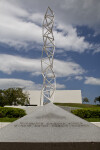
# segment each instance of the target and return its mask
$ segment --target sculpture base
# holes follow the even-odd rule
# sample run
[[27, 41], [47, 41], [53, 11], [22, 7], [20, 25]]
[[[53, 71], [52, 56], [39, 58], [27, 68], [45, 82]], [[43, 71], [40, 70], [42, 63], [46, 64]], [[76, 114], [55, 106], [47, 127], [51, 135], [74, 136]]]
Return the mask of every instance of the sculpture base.
[[83, 149], [88, 150], [99, 150], [100, 148], [100, 143], [98, 142], [92, 143], [94, 142], [75, 142], [73, 143], [69, 142], [67, 143], [0, 143], [0, 150], [34, 150], [32, 149], [37, 150], [85, 150]]
[[21, 149], [28, 150], [34, 149], [37, 150], [67, 150], [95, 150], [99, 150], [100, 148], [100, 128], [68, 112], [59, 107], [58, 107], [51, 103], [48, 104], [42, 107], [38, 107], [35, 111], [8, 125], [0, 129], [0, 150], [23, 150]]

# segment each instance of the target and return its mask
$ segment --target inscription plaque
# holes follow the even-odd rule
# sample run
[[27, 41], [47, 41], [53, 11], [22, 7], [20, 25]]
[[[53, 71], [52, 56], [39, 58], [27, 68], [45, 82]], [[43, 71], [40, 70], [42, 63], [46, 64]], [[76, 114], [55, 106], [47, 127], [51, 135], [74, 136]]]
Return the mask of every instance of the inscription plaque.
[[75, 122], [71, 123], [61, 122], [46, 122], [48, 123], [40, 122], [29, 122], [31, 123], [25, 122], [27, 123], [20, 122], [20, 124], [15, 124], [14, 127], [80, 127], [84, 126], [85, 127], [89, 126], [89, 125], [81, 123], [82, 122], [79, 123]]

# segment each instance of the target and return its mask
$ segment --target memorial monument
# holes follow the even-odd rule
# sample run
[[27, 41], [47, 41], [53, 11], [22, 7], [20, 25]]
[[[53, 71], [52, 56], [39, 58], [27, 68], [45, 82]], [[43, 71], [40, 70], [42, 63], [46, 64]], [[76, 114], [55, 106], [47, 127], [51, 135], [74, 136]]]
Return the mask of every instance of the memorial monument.
[[53, 68], [53, 63], [55, 47], [53, 32], [54, 18], [54, 14], [50, 7], [48, 7], [44, 17], [43, 26], [42, 25], [43, 35], [43, 43], [44, 43], [42, 51], [41, 65], [41, 69], [43, 78], [43, 85], [41, 93], [41, 99], [40, 97], [41, 107], [44, 104], [51, 102], [53, 102], [55, 89], [56, 89], [56, 83], [55, 74]]
[[48, 104], [47, 104], [42, 107], [41, 106], [36, 109], [36, 110], [22, 118], [0, 129], [0, 150], [99, 150], [100, 148], [100, 128], [68, 112], [58, 107], [51, 103], [50, 103]]
[[[15, 121], [7, 126], [0, 129], [0, 150], [85, 150], [99, 150], [100, 148], [100, 128], [66, 111], [51, 103], [50, 103], [48, 104], [47, 104], [42, 107], [37, 107], [37, 109], [29, 114], [16, 121]], [[55, 89], [55, 75], [53, 69], [53, 64], [54, 44], [54, 40], [52, 30], [53, 24], [53, 18], [54, 16], [52, 10], [48, 7], [45, 17], [44, 22], [43, 28], [46, 28], [47, 32], [43, 32], [44, 41], [44, 45], [42, 53], [42, 59], [41, 61], [43, 77], [44, 78], [43, 85], [42, 93], [41, 97], [44, 102], [44, 104], [49, 102], [49, 101], [53, 102], [53, 96]], [[47, 21], [47, 15], [49, 18], [48, 11], [50, 11], [51, 15], [49, 19], [50, 22]], [[51, 43], [47, 45], [48, 41], [48, 39], [49, 39]], [[44, 69], [44, 64], [48, 66]], [[45, 58], [44, 55], [45, 55], [47, 56]], [[51, 36], [50, 38], [48, 37]], [[45, 62], [48, 61], [47, 63]]]

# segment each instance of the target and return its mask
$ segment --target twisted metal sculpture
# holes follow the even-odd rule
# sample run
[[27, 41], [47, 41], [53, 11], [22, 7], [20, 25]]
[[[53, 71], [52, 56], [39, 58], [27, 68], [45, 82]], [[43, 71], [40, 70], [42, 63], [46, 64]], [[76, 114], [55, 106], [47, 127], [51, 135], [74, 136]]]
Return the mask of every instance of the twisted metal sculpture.
[[43, 78], [43, 86], [42, 88], [40, 101], [41, 105], [43, 105], [50, 102], [53, 102], [54, 97], [54, 93], [56, 89], [56, 81], [55, 74], [53, 70], [53, 63], [55, 47], [53, 32], [54, 18], [54, 14], [52, 10], [48, 7], [46, 12], [44, 18], [42, 29], [43, 33], [43, 41], [44, 43], [42, 51], [41, 65], [41, 69]]

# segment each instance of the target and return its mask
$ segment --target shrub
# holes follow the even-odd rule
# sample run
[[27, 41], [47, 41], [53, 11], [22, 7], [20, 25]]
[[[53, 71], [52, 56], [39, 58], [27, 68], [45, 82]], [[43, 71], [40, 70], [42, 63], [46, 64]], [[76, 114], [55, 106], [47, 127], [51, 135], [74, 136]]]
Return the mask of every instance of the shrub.
[[76, 115], [82, 118], [100, 118], [100, 109], [86, 108], [82, 109], [72, 110], [71, 112]]
[[0, 118], [6, 117], [11, 118], [19, 118], [25, 116], [26, 114], [25, 110], [18, 108], [2, 107], [0, 107]]

